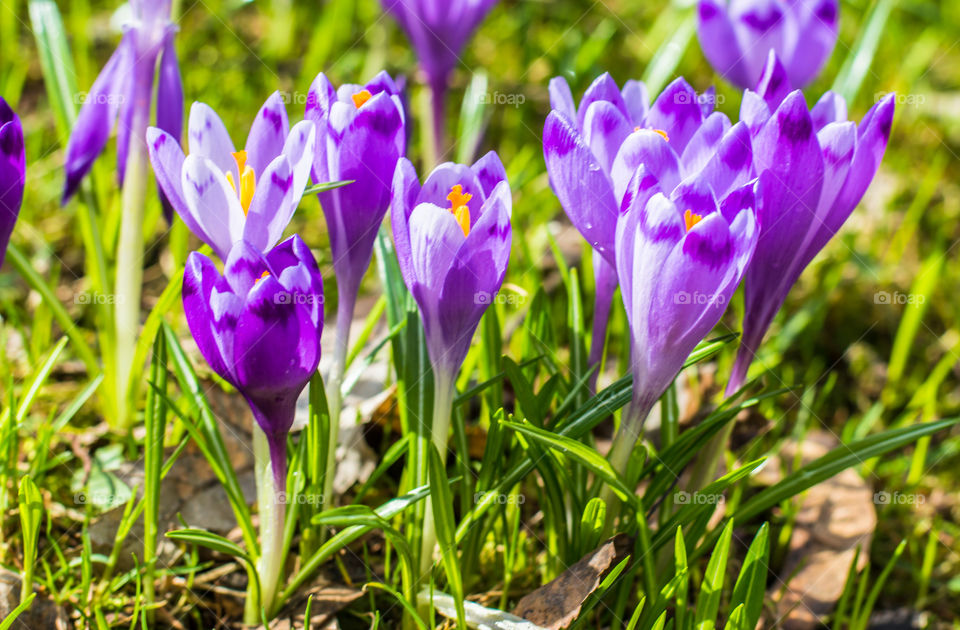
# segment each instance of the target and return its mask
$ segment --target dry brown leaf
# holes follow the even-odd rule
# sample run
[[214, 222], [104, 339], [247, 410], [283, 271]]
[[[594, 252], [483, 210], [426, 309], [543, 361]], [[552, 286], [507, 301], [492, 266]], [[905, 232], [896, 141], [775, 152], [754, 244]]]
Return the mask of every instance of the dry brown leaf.
[[523, 597], [514, 609], [512, 613], [548, 630], [558, 630], [568, 627], [578, 616], [584, 602], [598, 587], [606, 575], [629, 554], [633, 547], [633, 539], [625, 534], [619, 534], [604, 543], [596, 550], [585, 556], [552, 581]]
[[[782, 576], [790, 576], [785, 588], [781, 581], [771, 587], [771, 596], [777, 596], [775, 625], [790, 630], [809, 630], [820, 626], [822, 617], [830, 613], [842, 594], [849, 568], [858, 546], [868, 550], [877, 519], [872, 490], [854, 470], [848, 469], [811, 488], [802, 499]], [[829, 452], [837, 443], [835, 437], [821, 433], [813, 433], [801, 446], [801, 458], [805, 464]], [[787, 461], [792, 461], [796, 446], [788, 445], [780, 455]], [[860, 552], [861, 567], [867, 561], [868, 553]]]

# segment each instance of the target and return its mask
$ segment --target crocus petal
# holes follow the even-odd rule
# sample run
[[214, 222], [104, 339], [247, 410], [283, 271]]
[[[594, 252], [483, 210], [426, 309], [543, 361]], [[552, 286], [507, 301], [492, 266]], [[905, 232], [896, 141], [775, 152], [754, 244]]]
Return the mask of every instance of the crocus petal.
[[416, 205], [416, 200], [421, 190], [415, 169], [410, 161], [404, 157], [398, 161], [393, 178], [390, 210], [393, 236], [399, 265], [404, 278], [415, 278], [415, 271], [412, 264], [413, 254], [411, 250], [409, 231], [409, 215]]
[[[437, 166], [426, 179], [418, 196], [417, 203], [429, 203], [441, 207], [450, 207], [450, 202], [447, 198], [454, 185], [461, 185], [463, 194], [472, 194], [472, 204], [485, 202], [485, 194], [477, 176], [471, 168], [465, 165], [449, 162]], [[471, 214], [472, 223], [476, 217]]]
[[752, 160], [752, 148], [750, 132], [745, 123], [739, 122], [726, 133], [708, 163], [702, 171], [702, 175], [710, 184], [720, 200], [727, 195], [732, 189], [740, 187], [753, 177]]
[[[156, 117], [157, 127], [167, 132], [179, 143], [182, 134], [184, 110], [183, 103], [183, 92], [180, 72], [172, 35], [167, 41], [162, 54], [159, 70], [156, 111]], [[161, 201], [163, 205], [164, 215], [168, 222], [172, 222], [173, 203], [161, 192]]]
[[293, 198], [295, 194], [294, 177], [290, 163], [286, 156], [280, 154], [267, 168], [259, 178], [257, 187], [242, 228], [243, 239], [261, 251], [268, 251], [279, 241], [296, 208]]
[[105, 146], [115, 122], [126, 90], [126, 85], [131, 82], [132, 56], [130, 36], [125, 36], [97, 78], [90, 90], [79, 113], [67, 145], [65, 166], [66, 180], [63, 197], [63, 204], [75, 193], [81, 181]]
[[310, 121], [301, 121], [292, 128], [284, 144], [281, 154], [286, 157], [292, 166], [293, 178], [294, 204], [298, 204], [309, 178], [316, 146], [316, 126]]
[[594, 102], [608, 102], [619, 110], [625, 118], [631, 116], [624, 101], [619, 88], [609, 73], [604, 73], [593, 81], [584, 94], [579, 105], [577, 120], [579, 128], [583, 130], [588, 110]]
[[550, 100], [551, 109], [555, 110], [572, 121], [577, 121], [576, 108], [570, 88], [565, 78], [561, 77], [555, 77], [550, 80], [548, 88]]
[[421, 305], [436, 303], [451, 263], [465, 240], [463, 232], [450, 210], [427, 203], [420, 203], [413, 211], [409, 220], [409, 232], [414, 276], [417, 280], [417, 285], [410, 287], [411, 292]]
[[268, 98], [259, 111], [250, 129], [245, 148], [247, 155], [247, 164], [252, 167], [256, 174], [263, 173], [272, 160], [282, 152], [286, 140], [289, 133], [289, 123], [283, 100], [279, 92], [274, 92]]
[[587, 110], [582, 129], [583, 138], [607, 174], [611, 172], [613, 162], [621, 145], [634, 129], [621, 110], [611, 103], [606, 101], [597, 101], [590, 105]]
[[681, 156], [681, 162], [686, 173], [695, 173], [700, 171], [708, 162], [716, 150], [718, 144], [731, 126], [729, 118], [721, 112], [715, 112], [706, 118], [688, 143]]
[[692, 136], [703, 121], [703, 112], [700, 106], [700, 98], [692, 87], [681, 76], [669, 84], [655, 101], [647, 115], [646, 124], [648, 128], [661, 130], [666, 133], [675, 152], [681, 154]]
[[211, 159], [189, 154], [183, 164], [181, 184], [186, 204], [195, 222], [200, 225], [202, 233], [209, 237], [208, 243], [221, 259], [226, 259], [233, 243], [242, 237], [245, 218], [244, 213], [236, 194], [228, 183], [224, 174]]
[[791, 6], [797, 12], [800, 25], [800, 31], [795, 49], [790, 57], [787, 70], [794, 85], [805, 85], [814, 78], [828, 59], [836, 43], [839, 13], [838, 0], [821, 0], [813, 2], [794, 2]]
[[588, 242], [612, 263], [614, 254], [613, 240], [618, 212], [618, 205], [613, 188], [613, 183], [571, 122], [554, 111], [547, 116], [543, 138], [545, 158], [551, 185], [567, 215]]
[[848, 120], [848, 114], [846, 102], [842, 96], [832, 91], [827, 91], [820, 99], [811, 110], [811, 117], [814, 123], [814, 127], [818, 132], [830, 123]]
[[210, 242], [211, 237], [201, 226], [184, 199], [182, 184], [182, 174], [185, 157], [178, 141], [167, 132], [151, 126], [147, 131], [147, 143], [149, 155], [160, 190], [187, 226], [189, 230], [205, 242]]
[[7, 247], [22, 204], [25, 181], [26, 160], [23, 132], [20, 120], [4, 100], [0, 97], [0, 265], [2, 265]]
[[224, 173], [233, 173], [234, 181], [239, 182], [239, 174], [235, 160], [232, 155], [235, 151], [234, 145], [222, 121], [215, 111], [204, 103], [194, 102], [191, 107], [188, 124], [188, 154], [209, 159]]
[[622, 145], [613, 163], [612, 174], [616, 198], [622, 198], [628, 182], [639, 165], [643, 164], [648, 172], [659, 180], [661, 189], [667, 191], [671, 190], [679, 183], [681, 171], [679, 160], [670, 143], [659, 134], [647, 129], [641, 129], [631, 134]]
[[495, 187], [507, 178], [505, 169], [499, 157], [495, 151], [490, 151], [474, 163], [470, 168], [475, 174], [484, 192], [485, 197], [489, 198]]
[[702, 51], [713, 68], [732, 82], [742, 88], [752, 88], [754, 84], [747, 70], [742, 52], [737, 44], [737, 37], [729, 17], [723, 0], [699, 0], [697, 19], [698, 36]]
[[[217, 300], [216, 306], [219, 311], [219, 318], [214, 318], [214, 294], [230, 293], [220, 282], [221, 278], [211, 260], [198, 252], [191, 252], [187, 260], [184, 272], [182, 295], [185, 316], [192, 335], [205, 359], [215, 372], [232, 384], [236, 385], [236, 380], [221, 352], [219, 338], [225, 336], [229, 336], [236, 325], [236, 319], [239, 314], [239, 309], [229, 307], [231, 300]], [[221, 291], [217, 291], [218, 285]]]
[[648, 91], [646, 86], [642, 81], [630, 80], [626, 81], [622, 90], [621, 94], [629, 114], [630, 122], [635, 126], [642, 126], [648, 112], [650, 104]]
[[765, 101], [771, 110], [775, 110], [793, 89], [788, 75], [775, 51], [771, 48], [767, 60], [755, 90]]

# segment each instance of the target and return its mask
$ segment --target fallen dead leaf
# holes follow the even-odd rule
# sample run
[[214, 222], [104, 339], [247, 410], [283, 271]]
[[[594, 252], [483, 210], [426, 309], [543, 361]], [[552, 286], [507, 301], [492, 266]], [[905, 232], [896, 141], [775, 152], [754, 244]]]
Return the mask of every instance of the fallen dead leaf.
[[607, 574], [611, 570], [629, 554], [633, 547], [633, 539], [625, 534], [619, 534], [604, 543], [596, 550], [585, 556], [553, 580], [522, 598], [512, 613], [548, 630], [558, 630], [568, 627], [579, 615], [584, 602], [598, 587]]
[[[780, 581], [771, 588], [771, 598], [776, 601], [776, 625], [787, 630], [810, 630], [821, 626], [821, 619], [832, 611], [842, 594], [848, 572], [858, 546], [868, 550], [877, 521], [872, 489], [856, 471], [849, 469], [811, 488], [803, 498], [781, 576], [790, 576], [786, 586]], [[838, 444], [833, 436], [818, 432], [810, 435], [800, 447], [801, 458], [804, 464], [825, 454]], [[793, 461], [797, 445], [788, 443], [781, 452], [782, 461]], [[859, 559], [861, 569], [869, 554], [862, 552]]]

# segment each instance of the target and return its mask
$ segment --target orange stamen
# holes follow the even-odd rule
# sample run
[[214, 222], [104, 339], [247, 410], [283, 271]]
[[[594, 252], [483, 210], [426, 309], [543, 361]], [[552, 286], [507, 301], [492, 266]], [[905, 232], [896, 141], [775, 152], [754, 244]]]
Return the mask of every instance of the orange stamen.
[[226, 173], [227, 179], [234, 191], [238, 193], [245, 216], [246, 215], [252, 202], [256, 186], [256, 178], [255, 173], [252, 167], [246, 164], [247, 156], [246, 151], [239, 151], [232, 154], [237, 165], [240, 176], [240, 188], [238, 192], [237, 186], [232, 173]]
[[468, 204], [473, 195], [468, 193], [464, 195], [462, 185], [453, 185], [447, 198], [451, 203], [450, 211], [463, 231], [465, 237], [469, 235], [470, 227], [470, 214]]
[[686, 229], [688, 232], [698, 223], [702, 220], [702, 216], [694, 213], [689, 209], [684, 212], [684, 218]]
[[369, 90], [363, 90], [351, 96], [355, 107], [358, 109], [373, 97], [373, 96]]

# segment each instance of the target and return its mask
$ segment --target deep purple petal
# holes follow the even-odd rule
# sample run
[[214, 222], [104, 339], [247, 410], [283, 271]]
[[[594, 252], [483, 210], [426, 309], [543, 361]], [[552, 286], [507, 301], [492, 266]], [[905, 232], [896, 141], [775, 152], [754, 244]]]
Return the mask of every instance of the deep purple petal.
[[24, 138], [20, 120], [4, 100], [0, 97], [0, 265], [2, 265], [11, 234], [18, 217], [22, 202], [25, 183], [25, 173], [26, 167]]
[[105, 146], [117, 117], [120, 106], [124, 100], [127, 85], [132, 82], [131, 74], [133, 62], [130, 38], [125, 36], [98, 76], [85, 99], [67, 144], [65, 166], [66, 180], [62, 202], [66, 203], [76, 191], [81, 181]]
[[752, 88], [754, 84], [745, 65], [743, 55], [739, 47], [733, 25], [729, 18], [724, 0], [699, 0], [697, 20], [698, 36], [704, 55], [716, 71], [741, 88]]
[[620, 109], [610, 102], [604, 101], [597, 101], [590, 105], [583, 122], [582, 132], [584, 140], [605, 171], [611, 173], [613, 162], [621, 145], [634, 129], [634, 127]]
[[593, 103], [603, 101], [608, 102], [619, 110], [626, 119], [631, 115], [624, 101], [619, 88], [609, 73], [603, 73], [594, 80], [582, 97], [577, 114], [577, 122], [580, 129], [584, 129], [585, 122], [588, 110]]
[[214, 371], [223, 378], [236, 386], [237, 382], [221, 352], [222, 337], [230, 337], [228, 346], [232, 347], [233, 330], [239, 313], [239, 308], [222, 307], [230, 304], [229, 300], [216, 300], [220, 317], [215, 319], [213, 302], [215, 293], [228, 293], [220, 275], [211, 260], [198, 252], [191, 252], [187, 260], [184, 272], [182, 295], [185, 316], [192, 335], [205, 359]]

